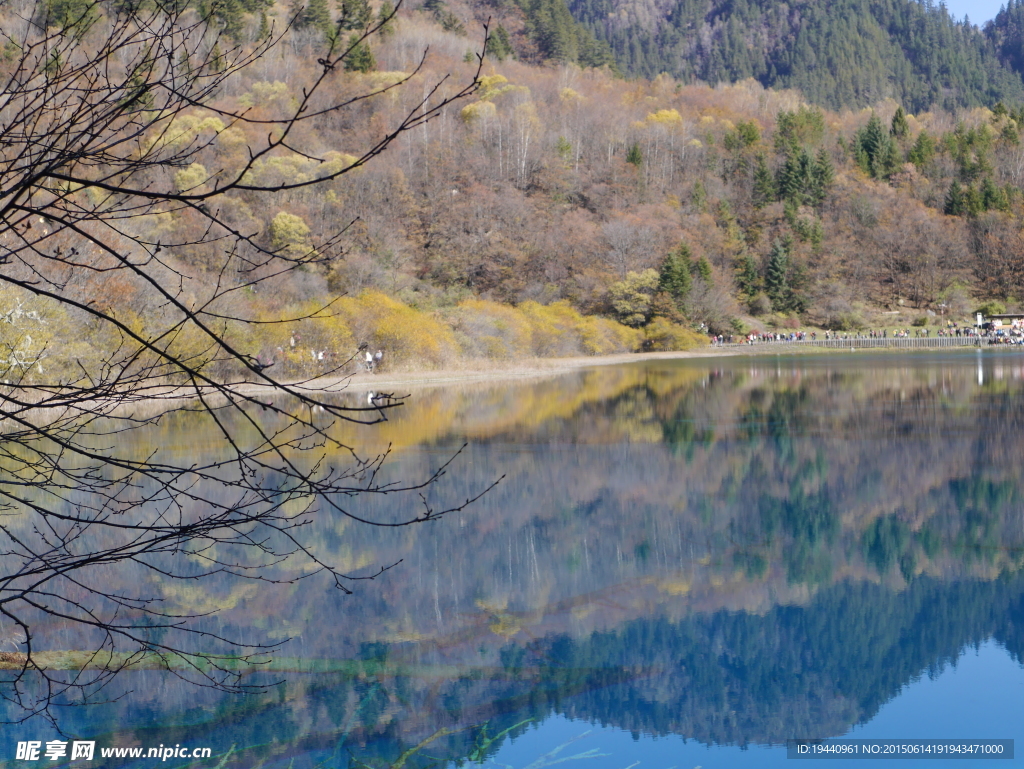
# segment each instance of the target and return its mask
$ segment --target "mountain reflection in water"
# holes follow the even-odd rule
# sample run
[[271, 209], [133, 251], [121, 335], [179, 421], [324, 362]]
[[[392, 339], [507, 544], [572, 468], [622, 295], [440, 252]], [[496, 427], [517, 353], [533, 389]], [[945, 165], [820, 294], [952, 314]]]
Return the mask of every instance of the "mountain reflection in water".
[[[483, 761], [554, 715], [645, 735], [681, 737], [711, 746], [744, 746], [841, 735], [870, 720], [910, 683], [945, 670], [969, 646], [1003, 647], [1017, 666], [1024, 653], [1024, 499], [1019, 464], [1024, 453], [1024, 355], [999, 351], [977, 356], [972, 353], [660, 361], [584, 371], [534, 383], [486, 384], [419, 394], [382, 430], [348, 435], [357, 445], [395, 443], [394, 478], [436, 466], [467, 440], [470, 446], [433, 495], [463, 498], [501, 473], [507, 478], [469, 511], [426, 526], [379, 531], [341, 520], [318, 520], [319, 555], [353, 573], [402, 562], [349, 598], [317, 582], [283, 586], [225, 583], [213, 594], [165, 585], [168, 604], [221, 610], [207, 628], [256, 640], [293, 638], [252, 681], [280, 681], [264, 693], [238, 698], [193, 688], [167, 675], [145, 670], [122, 678], [134, 691], [120, 702], [58, 713], [64, 731], [109, 745], [206, 744], [230, 766], [428, 767], [449, 761]], [[358, 510], [366, 516], [387, 515], [386, 499]], [[165, 446], [188, 443], [171, 433], [152, 438]], [[21, 739], [50, 739], [42, 726]], [[574, 745], [564, 754], [597, 759]]]

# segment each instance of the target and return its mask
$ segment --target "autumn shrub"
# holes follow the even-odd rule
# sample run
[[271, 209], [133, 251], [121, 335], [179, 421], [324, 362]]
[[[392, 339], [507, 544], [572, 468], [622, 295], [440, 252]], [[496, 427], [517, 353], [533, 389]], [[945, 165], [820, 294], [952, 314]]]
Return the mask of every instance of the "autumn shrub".
[[866, 324], [862, 316], [856, 311], [851, 310], [838, 314], [829, 327], [834, 330], [847, 332], [860, 330], [865, 328]]
[[602, 355], [636, 351], [642, 348], [645, 338], [643, 331], [629, 327], [610, 319], [596, 316], [583, 317], [580, 325], [582, 342], [586, 353], [592, 355]]
[[582, 316], [566, 302], [556, 302], [549, 305], [542, 305], [533, 301], [527, 301], [519, 305], [519, 309], [528, 320], [531, 330], [531, 349], [534, 355], [542, 357], [555, 357], [579, 354], [583, 349], [577, 330], [578, 321]]
[[708, 337], [683, 326], [672, 323], [663, 317], [656, 317], [643, 330], [645, 335], [644, 348], [650, 351], [679, 351], [695, 349], [709, 344]]
[[915, 327], [922, 327], [927, 326], [928, 322], [927, 316], [920, 316], [912, 321], [911, 325]]
[[522, 312], [512, 307], [485, 300], [469, 299], [445, 312], [444, 318], [451, 326], [465, 356], [492, 359], [512, 359], [531, 354], [532, 330], [529, 320]]
[[379, 292], [367, 291], [354, 298], [343, 298], [337, 302], [338, 314], [344, 319], [351, 330], [356, 344], [366, 344], [372, 349], [384, 349], [386, 366], [399, 365], [420, 368], [439, 367], [458, 357], [459, 347], [451, 328], [432, 314], [420, 312]]
[[765, 293], [761, 292], [756, 295], [750, 302], [749, 307], [751, 314], [756, 317], [767, 315], [772, 312], [772, 304], [770, 299]]
[[518, 309], [527, 318], [531, 328], [532, 354], [541, 357], [553, 357], [585, 354], [592, 355], [635, 350], [642, 339], [641, 333], [610, 320], [583, 316], [565, 300], [546, 305], [531, 301], [521, 303]]

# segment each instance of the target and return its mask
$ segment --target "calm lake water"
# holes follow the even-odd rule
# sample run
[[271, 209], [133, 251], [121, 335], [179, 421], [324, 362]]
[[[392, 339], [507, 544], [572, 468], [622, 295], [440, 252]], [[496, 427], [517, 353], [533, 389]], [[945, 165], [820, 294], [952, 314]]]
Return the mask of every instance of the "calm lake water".
[[[394, 444], [393, 477], [409, 477], [435, 468], [466, 442], [467, 448], [431, 494], [431, 502], [463, 499], [503, 474], [502, 482], [469, 510], [427, 525], [395, 530], [372, 529], [341, 519], [319, 519], [316, 534], [320, 554], [356, 574], [402, 561], [348, 597], [319, 582], [282, 586], [226, 583], [205, 594], [174, 594], [181, 605], [221, 610], [209, 628], [236, 637], [287, 642], [252, 682], [277, 681], [262, 693], [228, 696], [149, 671], [119, 678], [132, 691], [115, 703], [57, 712], [64, 732], [108, 746], [211, 746], [212, 761], [164, 761], [165, 766], [423, 768], [466, 764], [533, 769], [559, 764], [586, 769], [789, 766], [785, 740], [835, 737], [1016, 739], [1016, 760], [928, 760], [910, 765], [1024, 766], [1024, 353], [957, 351], [940, 354], [857, 354], [660, 361], [582, 371], [538, 382], [488, 384], [417, 393], [387, 426], [351, 432], [358, 445]], [[51, 740], [57, 732], [39, 724], [4, 728], [4, 766], [31, 766], [11, 759], [15, 740]], [[362, 515], [387, 515], [387, 499], [353, 508]], [[186, 432], [165, 437], [166, 446], [191, 446], [196, 437]], [[132, 766], [125, 758], [91, 765]]]

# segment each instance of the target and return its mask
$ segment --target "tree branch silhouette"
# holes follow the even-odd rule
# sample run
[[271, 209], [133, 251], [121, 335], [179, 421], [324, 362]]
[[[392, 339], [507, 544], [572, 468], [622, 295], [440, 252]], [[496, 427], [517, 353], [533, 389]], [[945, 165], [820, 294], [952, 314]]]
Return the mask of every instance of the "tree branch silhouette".
[[[338, 253], [346, 228], [301, 251], [275, 246], [226, 217], [221, 209], [240, 194], [261, 200], [334, 181], [370, 162], [403, 135], [477, 89], [483, 56], [467, 84], [442, 94], [442, 80], [350, 162], [332, 165], [309, 139], [316, 124], [403, 85], [421, 74], [423, 63], [395, 82], [334, 98], [348, 56], [392, 19], [368, 25], [353, 43], [328, 34], [311, 81], [300, 87], [290, 110], [276, 118], [254, 109], [237, 109], [220, 96], [285, 40], [291, 25], [250, 45], [236, 44], [197, 6], [160, 0], [69, 2], [58, 18], [43, 0], [0, 34], [6, 59], [0, 62], [0, 524], [0, 664], [0, 694], [20, 709], [19, 720], [49, 715], [54, 704], [93, 702], [115, 694], [107, 687], [120, 671], [138, 666], [163, 668], [203, 686], [243, 691], [241, 675], [275, 645], [226, 637], [202, 623], [208, 612], [171, 609], [151, 585], [173, 582], [200, 584], [216, 576], [278, 584], [321, 576], [345, 594], [356, 580], [376, 578], [391, 565], [369, 574], [345, 574], [317, 551], [310, 527], [318, 515], [345, 516], [367, 525], [400, 526], [429, 521], [472, 504], [486, 489], [434, 509], [423, 494], [449, 471], [451, 460], [423, 477], [394, 482], [380, 480], [389, 451], [365, 457], [338, 436], [338, 424], [378, 424], [402, 399], [384, 396], [356, 408], [305, 381], [285, 382], [237, 330], [318, 316], [264, 318], [238, 310], [233, 298], [295, 271], [316, 269]], [[40, 345], [31, 338], [49, 320], [28, 302], [61, 314], [65, 347], [87, 332], [104, 351], [97, 359]], [[320, 164], [318, 174], [273, 185], [254, 181], [259, 164], [284, 152]], [[201, 454], [160, 445], [165, 424], [183, 417], [217, 437], [213, 449]], [[230, 128], [247, 140], [243, 161], [208, 173], [199, 162]], [[66, 664], [54, 663], [54, 627], [70, 634], [85, 651]], [[396, 517], [376, 520], [358, 511], [366, 495], [394, 497]], [[201, 276], [179, 255], [200, 247], [215, 255]], [[146, 310], [137, 313], [94, 292], [114, 286]], [[167, 235], [160, 222], [185, 215], [200, 223], [189, 232]], [[180, 187], [176, 174], [199, 166], [198, 177]], [[127, 568], [142, 578], [130, 583], [110, 579]], [[196, 130], [203, 119], [218, 121], [212, 130]], [[344, 359], [326, 373], [344, 373]]]

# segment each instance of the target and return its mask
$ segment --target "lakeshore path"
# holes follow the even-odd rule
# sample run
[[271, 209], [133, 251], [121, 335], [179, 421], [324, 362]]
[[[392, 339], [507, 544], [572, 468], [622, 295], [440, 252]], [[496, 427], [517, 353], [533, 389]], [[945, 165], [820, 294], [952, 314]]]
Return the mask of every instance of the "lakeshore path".
[[305, 383], [299, 387], [305, 390], [337, 389], [343, 387], [359, 390], [367, 390], [398, 387], [407, 388], [444, 386], [457, 383], [490, 380], [509, 380], [543, 378], [575, 370], [600, 366], [619, 365], [654, 360], [669, 360], [804, 353], [811, 354], [832, 352], [842, 350], [854, 351], [890, 349], [895, 351], [910, 350], [930, 350], [950, 348], [976, 348], [989, 345], [986, 337], [908, 337], [881, 339], [829, 339], [722, 344], [685, 351], [635, 353], [559, 358], [530, 358], [507, 361], [467, 361], [458, 368], [420, 371], [413, 370], [385, 371], [378, 374], [363, 372], [344, 378], [326, 377]]

